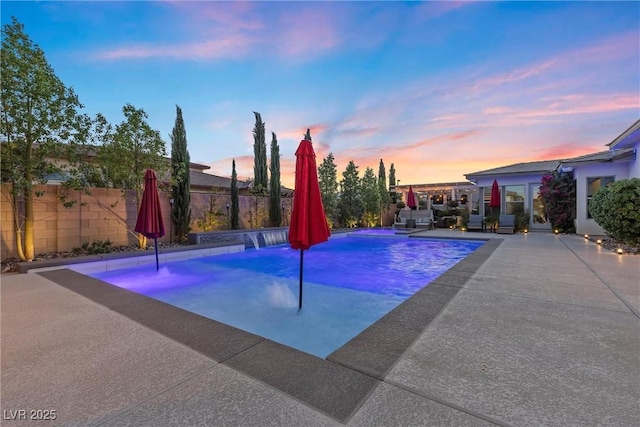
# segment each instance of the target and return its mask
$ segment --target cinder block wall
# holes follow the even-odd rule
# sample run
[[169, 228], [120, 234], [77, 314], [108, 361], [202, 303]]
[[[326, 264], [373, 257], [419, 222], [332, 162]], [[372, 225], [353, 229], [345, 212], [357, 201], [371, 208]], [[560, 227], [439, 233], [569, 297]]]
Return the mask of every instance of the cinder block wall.
[[[57, 185], [41, 185], [34, 188], [40, 196], [34, 198], [34, 242], [36, 254], [64, 251], [69, 251], [87, 242], [110, 240], [114, 246], [137, 244], [137, 235], [134, 231], [138, 210], [135, 198], [135, 191], [127, 191], [124, 196], [119, 189], [91, 188], [89, 194], [81, 191], [68, 191]], [[12, 209], [9, 196], [9, 186], [3, 185], [1, 189], [0, 208], [0, 260], [17, 256]], [[269, 198], [240, 195], [239, 199], [240, 217], [240, 228], [261, 228], [267, 226]], [[192, 231], [198, 231], [197, 220], [202, 219], [209, 208], [212, 197], [218, 209], [226, 215], [226, 203], [230, 202], [229, 194], [191, 193]], [[171, 196], [169, 192], [160, 192], [162, 211], [167, 235], [158, 240], [167, 243], [173, 241], [169, 200]], [[292, 199], [283, 199], [286, 219], [283, 224], [288, 225], [291, 211]], [[262, 212], [261, 221], [256, 221], [256, 207]], [[20, 214], [25, 213], [23, 204], [19, 203]], [[72, 206], [66, 208], [63, 202], [74, 202]], [[217, 228], [226, 229], [228, 224], [225, 222]]]

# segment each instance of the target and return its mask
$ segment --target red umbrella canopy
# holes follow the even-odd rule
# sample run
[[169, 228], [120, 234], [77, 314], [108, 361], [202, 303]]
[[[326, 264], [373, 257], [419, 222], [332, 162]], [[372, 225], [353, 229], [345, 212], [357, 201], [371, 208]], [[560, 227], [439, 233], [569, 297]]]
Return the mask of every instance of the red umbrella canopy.
[[149, 238], [158, 238], [165, 235], [165, 230], [158, 193], [157, 182], [157, 178], [154, 170], [148, 169], [145, 173], [145, 185], [140, 208], [135, 228], [135, 231], [140, 233]]
[[296, 152], [296, 167], [294, 199], [289, 231], [289, 241], [292, 248], [305, 250], [315, 244], [327, 241], [330, 234], [323, 207], [317, 174], [315, 154], [310, 140], [303, 139]]
[[410, 184], [409, 190], [407, 196], [407, 201], [406, 205], [410, 208], [412, 209], [416, 207], [417, 207], [416, 198], [415, 200], [415, 195], [412, 189], [412, 187]]
[[490, 200], [489, 207], [500, 207], [500, 193], [497, 181], [498, 180], [494, 180], [492, 187], [491, 196]]

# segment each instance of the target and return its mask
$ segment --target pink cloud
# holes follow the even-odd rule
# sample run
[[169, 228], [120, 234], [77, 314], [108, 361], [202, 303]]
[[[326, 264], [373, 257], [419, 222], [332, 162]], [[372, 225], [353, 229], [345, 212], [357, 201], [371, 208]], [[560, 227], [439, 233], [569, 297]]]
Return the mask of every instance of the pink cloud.
[[278, 39], [275, 43], [278, 47], [280, 54], [285, 57], [290, 57], [303, 58], [317, 55], [322, 51], [331, 49], [338, 45], [340, 41], [334, 18], [330, 13], [323, 9], [313, 9], [305, 8], [301, 10], [289, 11], [281, 15], [278, 20], [278, 24], [274, 26], [276, 33], [272, 35]]
[[640, 107], [640, 99], [637, 94], [605, 94], [599, 95], [573, 94], [549, 99], [550, 104], [546, 108], [540, 109], [535, 109], [517, 114], [518, 117], [537, 117], [582, 114], [605, 113], [628, 110], [638, 110]]
[[100, 51], [94, 55], [94, 58], [102, 60], [139, 59], [161, 57], [179, 59], [201, 60], [240, 56], [248, 51], [253, 42], [251, 38], [247, 36], [235, 36], [231, 38], [225, 38], [192, 43], [159, 46], [143, 45], [135, 45], [108, 50]]
[[457, 1], [452, 0], [448, 1], [430, 1], [421, 3], [418, 8], [416, 14], [423, 19], [429, 19], [438, 17], [466, 6], [472, 5], [474, 2], [470, 0], [462, 1]]

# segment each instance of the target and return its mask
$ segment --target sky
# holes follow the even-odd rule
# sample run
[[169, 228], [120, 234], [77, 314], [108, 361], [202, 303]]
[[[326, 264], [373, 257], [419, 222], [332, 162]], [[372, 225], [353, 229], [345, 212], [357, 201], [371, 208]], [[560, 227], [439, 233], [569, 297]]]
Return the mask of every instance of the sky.
[[268, 157], [273, 131], [279, 144], [282, 185], [294, 188], [295, 152], [306, 130], [310, 128], [318, 164], [332, 152], [340, 179], [349, 161], [353, 160], [362, 176], [368, 166], [377, 174], [381, 158], [388, 174], [392, 163], [401, 185], [465, 181], [465, 174], [521, 162], [567, 158], [605, 150], [608, 144], [640, 117], [640, 2], [544, 2], [432, 1], [428, 2], [300, 1], [221, 2], [217, 1], [39, 1], [1, 2], [1, 18], [3, 26], [16, 16], [31, 39], [41, 47], [58, 77], [68, 86], [74, 88], [89, 115], [101, 113], [114, 125], [123, 121], [122, 108], [127, 102], [146, 111], [149, 124], [161, 133], [170, 155], [170, 134], [175, 123], [176, 105], [182, 107], [191, 161], [210, 166], [209, 173], [229, 177], [234, 158], [239, 179], [253, 178], [253, 140], [254, 112], [259, 112], [266, 124]]

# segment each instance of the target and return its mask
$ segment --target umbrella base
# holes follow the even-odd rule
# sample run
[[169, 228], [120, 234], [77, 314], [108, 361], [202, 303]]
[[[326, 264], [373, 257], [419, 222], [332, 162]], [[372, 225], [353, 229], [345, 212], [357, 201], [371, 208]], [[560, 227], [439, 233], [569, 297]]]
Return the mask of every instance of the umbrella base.
[[406, 228], [416, 228], [416, 220], [414, 219], [407, 219], [406, 222]]

